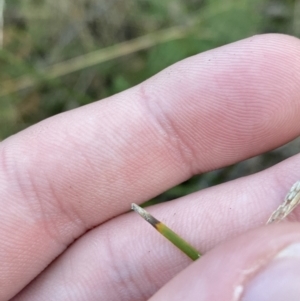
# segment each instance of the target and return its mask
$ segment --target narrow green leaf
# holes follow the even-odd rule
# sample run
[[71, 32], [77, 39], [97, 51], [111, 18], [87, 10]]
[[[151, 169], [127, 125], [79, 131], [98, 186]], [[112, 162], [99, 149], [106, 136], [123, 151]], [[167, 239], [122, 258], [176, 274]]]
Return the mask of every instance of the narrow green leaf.
[[173, 231], [146, 211], [146, 210], [137, 205], [133, 203], [131, 208], [147, 221], [159, 232], [172, 243], [189, 257], [193, 260], [197, 260], [201, 255], [197, 250], [178, 235]]

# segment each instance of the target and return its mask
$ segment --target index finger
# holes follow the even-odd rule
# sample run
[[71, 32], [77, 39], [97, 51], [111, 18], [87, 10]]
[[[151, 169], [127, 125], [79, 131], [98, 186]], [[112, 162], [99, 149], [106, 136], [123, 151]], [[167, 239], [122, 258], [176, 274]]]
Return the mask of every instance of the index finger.
[[6, 300], [11, 297], [42, 270], [76, 238], [89, 229], [127, 210], [132, 202], [140, 203], [185, 180], [194, 174], [227, 165], [279, 146], [296, 137], [300, 132], [298, 120], [300, 104], [298, 100], [300, 69], [299, 59], [300, 45], [298, 39], [276, 35], [267, 35], [255, 37], [195, 56], [174, 65], [147, 81], [127, 91], [97, 103], [53, 117], [18, 134], [1, 143], [0, 148], [1, 173], [0, 178], [0, 199], [2, 204], [0, 238], [4, 243], [0, 250], [0, 260], [3, 264], [0, 270], [0, 299]]

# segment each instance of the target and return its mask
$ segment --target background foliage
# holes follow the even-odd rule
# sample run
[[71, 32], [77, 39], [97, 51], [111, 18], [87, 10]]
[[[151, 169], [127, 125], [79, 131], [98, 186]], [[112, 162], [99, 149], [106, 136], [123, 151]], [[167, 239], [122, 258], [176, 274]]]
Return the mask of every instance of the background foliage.
[[[4, 20], [3, 34], [4, 40], [0, 55], [0, 140], [45, 118], [92, 102], [121, 91], [137, 84], [177, 61], [187, 57], [258, 33], [279, 32], [300, 36], [300, 3], [295, 0], [129, 0], [21, 0], [8, 0], [3, 12]], [[297, 152], [300, 144], [297, 139], [291, 144], [262, 156], [256, 157], [236, 165], [195, 177], [159, 196], [150, 202], [166, 201], [215, 184], [256, 172], [276, 163]]]

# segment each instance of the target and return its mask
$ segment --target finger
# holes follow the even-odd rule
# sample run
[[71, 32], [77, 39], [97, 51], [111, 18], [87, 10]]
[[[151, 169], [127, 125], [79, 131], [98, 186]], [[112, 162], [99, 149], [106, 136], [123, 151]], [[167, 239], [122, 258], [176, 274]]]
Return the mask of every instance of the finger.
[[170, 300], [175, 301], [179, 300], [216, 301], [222, 300], [227, 301], [270, 301], [268, 300], [277, 301], [287, 300], [294, 301], [299, 300], [300, 290], [299, 282], [300, 280], [300, 228], [299, 224], [291, 223], [292, 224], [279, 225], [257, 229], [254, 231], [244, 234], [233, 240], [221, 245], [204, 256], [173, 279], [148, 301]]
[[[21, 293], [14, 301], [30, 301], [47, 300], [63, 301], [65, 296], [72, 292], [71, 301], [88, 300], [111, 300], [138, 301], [147, 299], [179, 272], [191, 263], [189, 259], [154, 230], [136, 214], [129, 213], [112, 220], [91, 231], [79, 240]], [[265, 224], [271, 213], [283, 200], [285, 195], [294, 182], [299, 178], [300, 155], [297, 155], [265, 171], [201, 191], [177, 200], [152, 207], [148, 209], [153, 215], [164, 222], [204, 254], [213, 248], [221, 242], [228, 240], [255, 227]], [[300, 208], [289, 218], [300, 222]], [[60, 289], [53, 290], [53, 286]]]
[[5, 263], [0, 270], [0, 280], [4, 289], [0, 291], [0, 300], [9, 298], [35, 276], [72, 241], [88, 229], [128, 209], [130, 201], [139, 203], [186, 179], [195, 173], [233, 163], [284, 143], [298, 135], [300, 131], [298, 120], [300, 105], [298, 101], [300, 69], [298, 62], [300, 45], [297, 39], [284, 36], [268, 35], [261, 37], [255, 37], [187, 59], [169, 68], [143, 84], [109, 99], [47, 120], [3, 142], [0, 148], [1, 168], [0, 183], [2, 204], [0, 238], [5, 242], [0, 250], [0, 260]]

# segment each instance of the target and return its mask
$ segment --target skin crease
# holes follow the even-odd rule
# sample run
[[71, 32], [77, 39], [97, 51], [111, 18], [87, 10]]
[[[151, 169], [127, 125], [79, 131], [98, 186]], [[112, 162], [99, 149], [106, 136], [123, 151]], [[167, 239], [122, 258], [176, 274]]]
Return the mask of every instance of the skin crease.
[[[53, 117], [9, 138], [0, 144], [0, 200], [1, 204], [0, 253], [0, 300], [146, 300], [191, 262], [132, 213], [124, 214], [132, 202], [141, 203], [198, 173], [231, 164], [282, 145], [300, 134], [299, 114], [300, 44], [297, 39], [282, 35], [265, 35], [253, 37], [189, 58], [170, 67], [140, 85], [102, 101]], [[150, 208], [149, 212], [164, 222], [209, 256], [210, 252], [216, 245], [250, 229], [264, 224], [271, 213], [281, 202], [292, 184], [299, 179], [299, 156], [296, 156], [266, 171], [190, 195], [171, 203]], [[252, 248], [260, 245], [260, 231], [265, 231], [280, 244], [281, 225], [255, 231]], [[291, 240], [299, 240], [296, 234]], [[297, 211], [292, 218], [298, 219]]]

